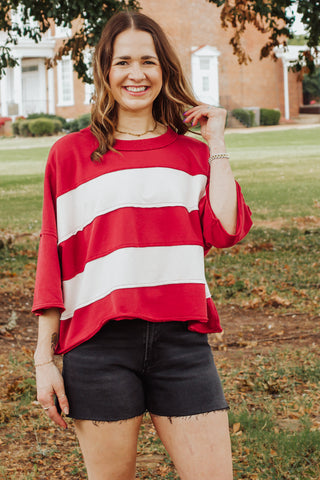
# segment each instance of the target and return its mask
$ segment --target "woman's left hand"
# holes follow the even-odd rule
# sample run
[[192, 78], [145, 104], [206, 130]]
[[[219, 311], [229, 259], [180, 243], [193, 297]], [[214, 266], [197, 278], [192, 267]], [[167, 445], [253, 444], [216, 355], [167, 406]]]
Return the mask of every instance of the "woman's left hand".
[[224, 142], [224, 132], [226, 120], [227, 111], [224, 109], [205, 104], [200, 105], [190, 109], [184, 113], [185, 118], [184, 123], [192, 123], [192, 126], [196, 126], [200, 122], [201, 130], [201, 134], [208, 144], [213, 146]]

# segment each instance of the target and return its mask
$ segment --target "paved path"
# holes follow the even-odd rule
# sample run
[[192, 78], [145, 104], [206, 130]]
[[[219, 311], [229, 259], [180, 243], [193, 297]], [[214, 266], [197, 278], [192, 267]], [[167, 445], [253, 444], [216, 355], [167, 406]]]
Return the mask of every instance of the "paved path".
[[29, 137], [7, 137], [9, 138], [0, 137], [0, 150], [28, 149], [33, 148], [43, 148], [50, 147], [62, 136], [51, 136], [49, 137], [35, 137], [37, 138]]
[[247, 134], [259, 132], [281, 131], [285, 130], [298, 129], [303, 129], [320, 128], [320, 123], [314, 124], [300, 124], [285, 124], [269, 126], [263, 126], [247, 128], [227, 128], [225, 131], [226, 134], [235, 133]]
[[[14, 137], [8, 138], [0, 137], [0, 150], [28, 149], [33, 148], [43, 148], [50, 147], [62, 136], [43, 137], [39, 137], [35, 138], [29, 137]], [[271, 126], [265, 126], [246, 128], [227, 128], [225, 131], [226, 134], [236, 133], [237, 134], [249, 134], [259, 132], [268, 132], [285, 130], [296, 129], [303, 129], [320, 128], [320, 123], [318, 124], [290, 124]]]

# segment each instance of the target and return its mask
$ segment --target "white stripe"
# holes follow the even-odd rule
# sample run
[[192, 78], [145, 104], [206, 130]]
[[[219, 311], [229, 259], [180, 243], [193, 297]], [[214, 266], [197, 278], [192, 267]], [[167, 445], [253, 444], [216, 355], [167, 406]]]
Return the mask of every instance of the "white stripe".
[[106, 256], [87, 263], [83, 272], [71, 279], [63, 282], [65, 310], [61, 317], [62, 320], [72, 317], [75, 310], [91, 304], [118, 289], [154, 286], [184, 283], [196, 283], [205, 284], [203, 247], [196, 245], [146, 247], [138, 248], [131, 247], [117, 250]]
[[211, 293], [208, 285], [206, 281], [205, 286], [206, 298], [211, 298]]
[[93, 221], [96, 217], [123, 207], [138, 207], [149, 208], [171, 206], [184, 206], [188, 211], [197, 210], [199, 202], [204, 193], [207, 179], [205, 175], [200, 174], [193, 176], [183, 171], [170, 168], [154, 167], [122, 170], [105, 174], [93, 179], [62, 195], [57, 198], [57, 211], [58, 243], [62, 242], [78, 232]]

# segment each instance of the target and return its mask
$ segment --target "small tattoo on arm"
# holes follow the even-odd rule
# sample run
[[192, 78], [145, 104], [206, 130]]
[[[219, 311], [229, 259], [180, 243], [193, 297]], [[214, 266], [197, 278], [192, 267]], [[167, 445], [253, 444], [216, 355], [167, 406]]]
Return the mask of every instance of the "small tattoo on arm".
[[93, 420], [92, 422], [94, 426], [98, 427], [105, 422]]
[[51, 337], [51, 347], [54, 352], [56, 346], [58, 342], [58, 334], [55, 332], [54, 332]]

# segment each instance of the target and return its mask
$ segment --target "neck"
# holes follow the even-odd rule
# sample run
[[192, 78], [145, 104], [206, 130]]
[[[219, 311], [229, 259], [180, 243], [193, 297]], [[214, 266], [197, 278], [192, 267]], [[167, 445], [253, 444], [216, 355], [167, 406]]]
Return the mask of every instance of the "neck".
[[140, 134], [147, 131], [152, 130], [155, 126], [155, 120], [152, 115], [152, 112], [148, 115], [140, 115], [135, 112], [124, 112], [126, 113], [120, 111], [118, 117], [117, 130]]

